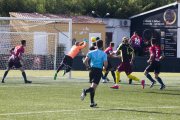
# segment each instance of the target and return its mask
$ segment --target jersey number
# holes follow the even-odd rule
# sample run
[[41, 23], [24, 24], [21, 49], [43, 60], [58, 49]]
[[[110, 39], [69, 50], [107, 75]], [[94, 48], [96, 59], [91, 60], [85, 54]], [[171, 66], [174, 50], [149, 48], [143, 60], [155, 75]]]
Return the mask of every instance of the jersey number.
[[140, 39], [139, 38], [135, 38], [135, 43], [136, 45], [140, 45]]
[[156, 51], [156, 57], [158, 57], [158, 51]]

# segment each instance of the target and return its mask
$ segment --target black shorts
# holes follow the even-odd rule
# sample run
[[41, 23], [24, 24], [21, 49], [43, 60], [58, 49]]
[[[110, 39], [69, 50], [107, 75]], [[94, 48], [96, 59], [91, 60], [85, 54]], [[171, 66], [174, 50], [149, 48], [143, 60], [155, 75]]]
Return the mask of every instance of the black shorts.
[[72, 67], [73, 60], [70, 56], [66, 55], [65, 55], [62, 62], [63, 63], [68, 66], [71, 67]]
[[21, 63], [20, 62], [16, 63], [12, 62], [8, 62], [8, 67], [11, 68], [14, 66], [16, 67], [14, 68], [18, 68], [22, 67]]
[[108, 59], [108, 65], [106, 69], [107, 70], [111, 69], [112, 67], [111, 63]]
[[161, 65], [159, 61], [155, 61], [151, 63], [146, 69], [146, 71], [150, 72], [154, 71], [154, 73], [160, 73], [160, 71]]
[[100, 81], [102, 72], [102, 69], [98, 68], [96, 68], [92, 67], [89, 72], [90, 81], [92, 84], [92, 82], [97, 84], [98, 85]]

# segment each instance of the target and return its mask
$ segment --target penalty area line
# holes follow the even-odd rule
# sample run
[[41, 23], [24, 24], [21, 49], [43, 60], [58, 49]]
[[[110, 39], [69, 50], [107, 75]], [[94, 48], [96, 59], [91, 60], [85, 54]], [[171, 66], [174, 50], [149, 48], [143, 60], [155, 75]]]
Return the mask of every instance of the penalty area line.
[[163, 107], [139, 107], [125, 108], [98, 108], [92, 109], [94, 108], [90, 109], [84, 109], [70, 110], [63, 110], [49, 111], [36, 111], [32, 112], [34, 111], [30, 112], [26, 112], [12, 113], [6, 113], [0, 114], [0, 116], [12, 115], [16, 115], [29, 114], [35, 114], [48, 113], [52, 113], [67, 112], [71, 112], [75, 111], [73, 112], [80, 111], [93, 111], [108, 110], [118, 110], [123, 109], [121, 110], [126, 109], [124, 110], [131, 109], [136, 109], [136, 110], [141, 108], [152, 109], [162, 109], [167, 108], [165, 109], [173, 108], [171, 109], [176, 108], [180, 108], [180, 106], [165, 106]]

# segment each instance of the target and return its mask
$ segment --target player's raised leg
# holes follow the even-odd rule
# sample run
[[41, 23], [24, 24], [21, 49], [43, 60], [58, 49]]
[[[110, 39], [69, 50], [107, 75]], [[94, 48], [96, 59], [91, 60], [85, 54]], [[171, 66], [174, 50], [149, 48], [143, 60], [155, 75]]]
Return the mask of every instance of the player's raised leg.
[[145, 80], [141, 80], [135, 76], [134, 76], [130, 74], [126, 76], [129, 77], [127, 78], [140, 82], [141, 83], [143, 90], [145, 86]]

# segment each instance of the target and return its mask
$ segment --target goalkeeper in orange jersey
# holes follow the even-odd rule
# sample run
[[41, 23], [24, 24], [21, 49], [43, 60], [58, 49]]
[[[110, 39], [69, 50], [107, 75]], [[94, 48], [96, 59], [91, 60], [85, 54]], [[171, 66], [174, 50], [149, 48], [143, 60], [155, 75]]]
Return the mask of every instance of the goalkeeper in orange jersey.
[[79, 53], [80, 49], [84, 48], [85, 46], [86, 48], [87, 40], [85, 39], [84, 38], [83, 42], [79, 43], [80, 42], [75, 42], [75, 45], [73, 45], [69, 53], [65, 55], [61, 63], [60, 64], [60, 65], [56, 72], [54, 76], [54, 80], [56, 80], [57, 74], [64, 66], [64, 65], [68, 67], [65, 67], [68, 69], [64, 70], [63, 71], [62, 77], [63, 76], [68, 72], [71, 70], [74, 57]]

